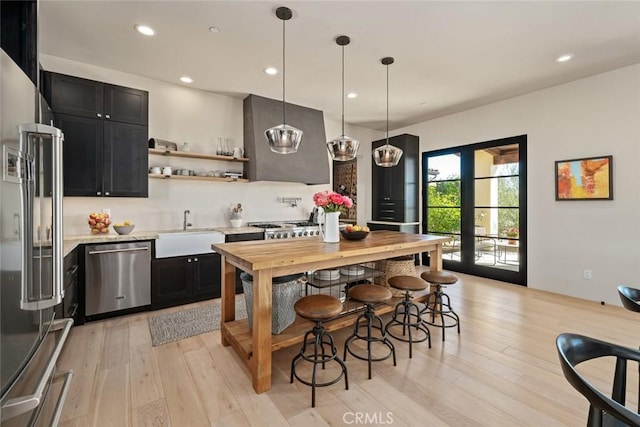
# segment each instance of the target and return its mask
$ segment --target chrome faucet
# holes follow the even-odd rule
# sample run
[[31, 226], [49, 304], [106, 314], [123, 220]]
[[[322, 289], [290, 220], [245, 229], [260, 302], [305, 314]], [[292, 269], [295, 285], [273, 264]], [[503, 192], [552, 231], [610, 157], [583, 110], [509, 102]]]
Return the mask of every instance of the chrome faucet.
[[183, 220], [183, 231], [186, 231], [188, 227], [192, 227], [192, 223], [188, 222], [188, 215], [190, 214], [190, 210], [186, 210], [184, 211]]

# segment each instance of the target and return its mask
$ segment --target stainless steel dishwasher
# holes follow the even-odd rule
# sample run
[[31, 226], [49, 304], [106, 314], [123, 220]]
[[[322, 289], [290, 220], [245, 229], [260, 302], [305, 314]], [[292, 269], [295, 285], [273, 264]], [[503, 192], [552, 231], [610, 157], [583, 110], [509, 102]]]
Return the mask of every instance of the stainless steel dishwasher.
[[85, 315], [88, 316], [142, 306], [149, 305], [151, 300], [150, 284], [151, 280], [151, 241], [123, 243], [91, 245], [85, 246], [85, 262], [86, 266], [85, 283]]

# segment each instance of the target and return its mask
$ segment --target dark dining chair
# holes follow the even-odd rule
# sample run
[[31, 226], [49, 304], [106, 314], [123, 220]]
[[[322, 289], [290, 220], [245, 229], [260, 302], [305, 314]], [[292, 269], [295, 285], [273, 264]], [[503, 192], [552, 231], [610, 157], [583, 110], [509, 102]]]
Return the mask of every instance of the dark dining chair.
[[[627, 361], [640, 362], [640, 351], [576, 334], [564, 333], [557, 337], [556, 342], [558, 352], [563, 373], [568, 382], [590, 402], [587, 427], [618, 426], [640, 426], [640, 415], [625, 406], [626, 390]], [[612, 396], [609, 397], [597, 389], [575, 369], [579, 363], [602, 357], [616, 357], [616, 363], [613, 381]]]
[[640, 289], [637, 289], [625, 286], [618, 286], [618, 292], [622, 303], [624, 307], [628, 310], [636, 312], [640, 312]]

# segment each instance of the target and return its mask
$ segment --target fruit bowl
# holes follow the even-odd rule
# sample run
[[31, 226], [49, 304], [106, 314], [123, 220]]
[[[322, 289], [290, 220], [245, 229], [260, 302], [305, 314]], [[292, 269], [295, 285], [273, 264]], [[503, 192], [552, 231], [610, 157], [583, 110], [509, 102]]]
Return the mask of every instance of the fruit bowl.
[[129, 224], [131, 225], [113, 225], [114, 230], [120, 235], [126, 235], [132, 232], [135, 226], [134, 224]]
[[110, 215], [107, 213], [99, 213], [93, 212], [89, 214], [88, 223], [92, 234], [107, 234], [109, 231], [109, 227], [111, 223]]
[[368, 235], [370, 231], [351, 231], [349, 232], [343, 229], [344, 230], [340, 230], [341, 234], [345, 239], [350, 240], [361, 240], [365, 239]]

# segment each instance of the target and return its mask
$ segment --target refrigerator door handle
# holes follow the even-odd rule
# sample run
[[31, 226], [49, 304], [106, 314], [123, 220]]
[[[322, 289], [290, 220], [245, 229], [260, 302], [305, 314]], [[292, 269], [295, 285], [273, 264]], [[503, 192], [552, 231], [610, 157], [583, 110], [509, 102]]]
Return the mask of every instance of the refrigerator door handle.
[[61, 131], [56, 128], [51, 128], [52, 148], [52, 169], [53, 173], [52, 186], [52, 237], [53, 271], [53, 293], [51, 305], [56, 305], [62, 302], [64, 294], [64, 267], [63, 263], [64, 259], [63, 242], [63, 149], [62, 145], [63, 141], [63, 136]]
[[[21, 125], [19, 129], [20, 137], [20, 145], [24, 147], [29, 145], [30, 138], [37, 138], [50, 140], [52, 157], [51, 171], [52, 177], [52, 220], [53, 230], [51, 243], [52, 247], [52, 269], [53, 273], [52, 282], [52, 297], [34, 300], [29, 298], [29, 286], [30, 280], [23, 279], [21, 309], [36, 311], [55, 306], [61, 303], [64, 295], [63, 285], [64, 281], [63, 253], [63, 213], [62, 209], [63, 195], [63, 174], [62, 153], [63, 133], [57, 128], [41, 124], [34, 123]], [[22, 232], [24, 252], [23, 259], [27, 259], [31, 251], [33, 237], [28, 233]], [[26, 182], [35, 180], [35, 165], [32, 158], [26, 163]], [[25, 229], [29, 225], [23, 223], [33, 216], [24, 214], [22, 225]], [[27, 263], [22, 270], [29, 271], [32, 267]], [[30, 191], [31, 183], [24, 186], [25, 191]]]
[[52, 322], [49, 332], [57, 331], [62, 329], [61, 335], [55, 347], [33, 394], [10, 399], [2, 406], [2, 421], [9, 419], [37, 408], [41, 404], [44, 392], [50, 380], [61, 352], [73, 323], [73, 319], [61, 319]]

